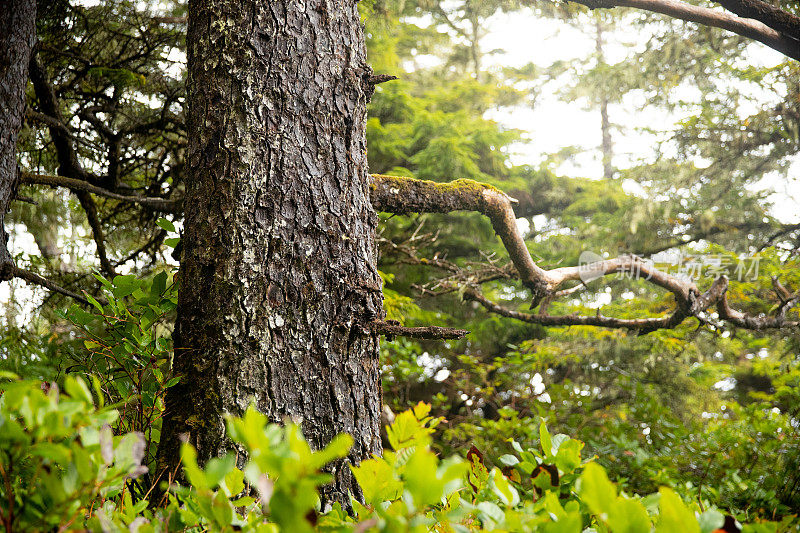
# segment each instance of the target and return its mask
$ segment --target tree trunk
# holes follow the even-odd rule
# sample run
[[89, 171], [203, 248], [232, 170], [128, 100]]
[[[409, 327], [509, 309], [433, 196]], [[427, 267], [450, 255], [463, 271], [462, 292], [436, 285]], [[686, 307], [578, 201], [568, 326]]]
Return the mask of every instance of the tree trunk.
[[13, 275], [13, 260], [7, 248], [8, 237], [4, 227], [4, 219], [16, 190], [19, 172], [16, 158], [18, 133], [21, 127], [25, 106], [25, 89], [28, 78], [28, 63], [35, 39], [36, 0], [0, 0], [0, 281], [10, 279]]
[[[611, 127], [608, 114], [609, 98], [605, 88], [601, 86], [600, 94], [601, 137], [602, 135], [601, 148], [603, 171], [603, 175], [605, 179], [609, 180], [613, 179], [615, 172], [612, 165], [613, 155], [613, 145], [611, 137]], [[604, 52], [603, 28], [601, 15], [597, 14], [595, 19], [596, 31], [596, 51], [598, 66], [605, 65]]]
[[[319, 449], [340, 432], [350, 433], [356, 442], [348, 460], [355, 463], [379, 451], [380, 391], [377, 336], [363, 325], [383, 317], [381, 283], [377, 272], [374, 233], [377, 219], [369, 200], [365, 131], [367, 102], [371, 89], [361, 25], [355, 2], [347, 0], [190, 0], [188, 23], [188, 109], [189, 157], [174, 369], [183, 379], [168, 392], [159, 456], [159, 468], [177, 465], [178, 435], [187, 433], [203, 461], [229, 450], [221, 415], [241, 413], [251, 400], [273, 420], [297, 419], [311, 445]], [[359, 496], [361, 492], [345, 464], [333, 466], [334, 482], [322, 492], [323, 503], [336, 500], [348, 503], [348, 490]]]

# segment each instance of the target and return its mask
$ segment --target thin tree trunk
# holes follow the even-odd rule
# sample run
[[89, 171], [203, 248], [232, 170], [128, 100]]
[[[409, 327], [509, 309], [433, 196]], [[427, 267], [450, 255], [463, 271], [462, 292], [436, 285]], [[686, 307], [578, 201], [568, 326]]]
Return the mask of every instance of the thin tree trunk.
[[12, 278], [14, 264], [7, 247], [8, 237], [4, 227], [4, 219], [15, 193], [19, 177], [19, 171], [16, 158], [18, 133], [21, 128], [25, 105], [25, 89], [28, 78], [28, 63], [35, 40], [35, 28], [36, 4], [35, 0], [0, 0], [0, 281]]
[[605, 179], [610, 180], [614, 178], [614, 169], [612, 165], [613, 153], [613, 146], [610, 133], [610, 125], [608, 113], [608, 96], [602, 95], [600, 110], [601, 120], [602, 146], [601, 144], [602, 155], [603, 173]]
[[[608, 113], [609, 98], [604, 88], [600, 87], [600, 94], [601, 136], [602, 134], [601, 148], [603, 171], [604, 178], [609, 180], [614, 178], [614, 169], [612, 165], [613, 153], [613, 145], [610, 132], [611, 128]], [[598, 65], [605, 65], [604, 50], [604, 43], [603, 36], [604, 30], [600, 16], [598, 15], [595, 20], [596, 28], [596, 52]]]
[[480, 43], [479, 24], [476, 16], [470, 20], [472, 28], [472, 35], [469, 43], [471, 59], [472, 59], [475, 76], [476, 81], [480, 82], [482, 77], [481, 72], [481, 60]]
[[[371, 90], [362, 31], [355, 2], [349, 0], [190, 0], [188, 22], [188, 108], [189, 158], [174, 368], [183, 378], [168, 394], [159, 455], [160, 468], [177, 465], [179, 434], [187, 433], [204, 461], [229, 449], [221, 415], [241, 413], [251, 400], [275, 422], [290, 417], [299, 422], [313, 447], [322, 447], [341, 431], [353, 435], [355, 442], [349, 461], [356, 462], [380, 451], [380, 392], [377, 336], [362, 325], [383, 315], [374, 236], [377, 219], [369, 200], [365, 134], [366, 104]], [[333, 467], [334, 481], [324, 491], [323, 502], [340, 501], [348, 505], [348, 491], [361, 494], [346, 464]]]

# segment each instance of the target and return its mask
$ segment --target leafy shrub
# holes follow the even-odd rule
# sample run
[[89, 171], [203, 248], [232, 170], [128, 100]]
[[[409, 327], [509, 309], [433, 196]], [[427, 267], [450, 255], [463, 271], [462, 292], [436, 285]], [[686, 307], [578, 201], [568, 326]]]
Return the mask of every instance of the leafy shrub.
[[[678, 531], [710, 533], [722, 527], [727, 517], [719, 510], [688, 505], [668, 487], [644, 498], [619, 492], [598, 463], [581, 457], [583, 443], [562, 434], [550, 435], [543, 420], [538, 427], [539, 447], [526, 449], [511, 439], [512, 452], [498, 458], [492, 466], [474, 446], [465, 457], [440, 458], [431, 450], [432, 434], [441, 420], [430, 417], [430, 406], [422, 403], [398, 416], [386, 432], [392, 449], [351, 468], [363, 491], [363, 502], [352, 499], [352, 515], [337, 504], [321, 513], [317, 489], [332, 478], [321, 469], [330, 462], [346, 456], [352, 442], [348, 435], [339, 436], [322, 451], [312, 451], [296, 425], [273, 425], [251, 405], [241, 418], [227, 417], [229, 438], [249, 457], [241, 470], [233, 452], [198, 467], [194, 447], [184, 443], [181, 454], [187, 484], [171, 486], [166, 506], [154, 511], [146, 509], [147, 499], [135, 502], [125, 484], [143, 473], [144, 439], [138, 432], [112, 436], [111, 426], [119, 416], [117, 410], [103, 406], [99, 382], [94, 382], [99, 404], [96, 408], [92, 393], [83, 380], [67, 377], [63, 392], [55, 385], [43, 388], [39, 383], [17, 380], [3, 383], [0, 408], [0, 518], [8, 531], [32, 531], [52, 529], [155, 532], [183, 530], [200, 531], [308, 532], [315, 531], [532, 531], [557, 532], [606, 531], [623, 532]], [[778, 532], [778, 523], [744, 525], [741, 531]]]
[[[99, 392], [106, 402], [118, 404], [120, 414], [113, 426], [118, 433], [139, 432], [145, 436], [145, 464], [153, 467], [156, 447], [160, 437], [161, 418], [166, 390], [178, 382], [179, 377], [172, 377], [170, 368], [172, 352], [171, 321], [173, 313], [177, 306], [177, 286], [166, 271], [161, 271], [148, 280], [131, 275], [119, 275], [110, 280], [98, 274], [94, 275], [102, 284], [103, 302], [86, 294], [94, 308], [91, 313], [73, 304], [64, 315], [75, 327], [85, 349], [74, 354], [74, 363], [67, 371], [88, 375], [97, 380]], [[136, 498], [143, 497], [152, 480], [145, 476], [142, 483], [137, 483]]]
[[148, 469], [141, 464], [144, 454], [144, 440], [141, 432], [114, 436], [109, 426], [117, 420], [118, 411], [100, 404], [96, 407], [90, 390], [81, 378], [66, 377], [63, 391], [56, 385], [49, 386], [30, 381], [6, 381], [0, 385], [0, 498], [0, 520], [7, 531], [40, 531], [60, 529], [81, 529], [87, 517], [106, 508], [106, 503], [125, 492], [125, 482], [144, 474]]

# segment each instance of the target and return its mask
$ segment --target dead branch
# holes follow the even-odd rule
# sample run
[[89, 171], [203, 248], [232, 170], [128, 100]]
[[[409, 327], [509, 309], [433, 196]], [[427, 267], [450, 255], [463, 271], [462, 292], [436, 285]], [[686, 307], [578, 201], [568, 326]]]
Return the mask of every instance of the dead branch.
[[372, 331], [388, 336], [386, 337], [401, 336], [422, 339], [437, 340], [460, 339], [469, 334], [468, 330], [444, 327], [431, 326], [421, 327], [406, 327], [392, 321], [374, 321], [367, 324]]

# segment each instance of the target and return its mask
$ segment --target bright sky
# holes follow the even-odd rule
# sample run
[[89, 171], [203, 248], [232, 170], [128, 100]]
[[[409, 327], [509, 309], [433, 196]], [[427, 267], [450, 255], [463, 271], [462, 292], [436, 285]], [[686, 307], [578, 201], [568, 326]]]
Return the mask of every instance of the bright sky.
[[[528, 132], [531, 142], [519, 146], [514, 157], [514, 163], [539, 163], [545, 155], [571, 145], [583, 147], [587, 151], [575, 158], [574, 164], [563, 164], [558, 170], [567, 176], [602, 177], [600, 153], [601, 133], [599, 112], [585, 110], [583, 102], [563, 102], [552, 92], [545, 91], [538, 100], [535, 108], [520, 108], [509, 111], [492, 113], [492, 117], [507, 126]], [[528, 9], [510, 15], [501, 13], [489, 19], [489, 33], [481, 45], [483, 50], [504, 49], [506, 54], [493, 56], [491, 61], [498, 65], [520, 66], [532, 61], [540, 66], [546, 66], [557, 60], [567, 60], [590, 56], [595, 48], [593, 28], [585, 33], [569, 24], [537, 17]], [[650, 153], [654, 138], [634, 130], [634, 125], [645, 125], [660, 129], [670, 128], [682, 117], [667, 114], [664, 110], [646, 106], [642, 95], [632, 94], [621, 105], [609, 105], [610, 122], [622, 127], [612, 132], [615, 152], [614, 166], [625, 168], [629, 161]], [[785, 222], [800, 222], [800, 181], [772, 175], [757, 186], [776, 190], [773, 199], [775, 216]], [[624, 43], [634, 43], [642, 47], [648, 36], [632, 30], [627, 32], [622, 29], [604, 32], [606, 61], [611, 64], [622, 60], [627, 52]], [[771, 66], [783, 60], [782, 54], [755, 42], [748, 51], [750, 63]], [[790, 174], [797, 176], [800, 171], [800, 158], [798, 156]], [[636, 186], [625, 187], [635, 194]]]

